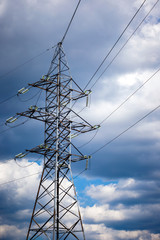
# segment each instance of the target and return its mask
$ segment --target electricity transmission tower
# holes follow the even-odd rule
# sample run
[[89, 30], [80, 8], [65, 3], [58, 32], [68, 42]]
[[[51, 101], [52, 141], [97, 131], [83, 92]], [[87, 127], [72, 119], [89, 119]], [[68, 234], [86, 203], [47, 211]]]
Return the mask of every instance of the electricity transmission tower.
[[51, 64], [48, 73], [45, 75], [38, 81], [28, 85], [31, 87], [35, 87], [44, 90], [45, 94], [45, 107], [31, 106], [27, 111], [17, 114], [18, 116], [22, 116], [38, 120], [44, 122], [45, 126], [44, 143], [37, 146], [23, 153], [18, 154], [15, 158], [18, 159], [29, 153], [34, 153], [42, 155], [44, 158], [44, 162], [43, 169], [36, 197], [31, 218], [26, 240], [37, 239], [63, 240], [68, 239], [70, 240], [75, 239], [85, 239], [84, 231], [73, 180], [71, 168], [71, 163], [83, 160], [87, 161], [90, 156], [83, 155], [74, 145], [71, 141], [72, 138], [80, 134], [97, 129], [100, 126], [92, 126], [75, 112], [72, 107], [75, 101], [83, 97], [87, 97], [90, 91], [83, 91], [72, 78], [69, 73], [69, 69], [61, 42], [57, 44]]

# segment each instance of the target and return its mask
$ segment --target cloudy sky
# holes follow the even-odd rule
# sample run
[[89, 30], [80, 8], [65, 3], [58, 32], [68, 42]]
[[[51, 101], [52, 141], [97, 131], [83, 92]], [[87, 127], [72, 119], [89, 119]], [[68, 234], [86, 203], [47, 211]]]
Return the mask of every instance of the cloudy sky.
[[[155, 0], [146, 0], [143, 6], [103, 65], [93, 79], [87, 88], [92, 90], [88, 106], [79, 114], [93, 124], [98, 124], [103, 122], [99, 131], [82, 136], [73, 141], [85, 155], [92, 155], [89, 165], [89, 170], [75, 179], [87, 240], [156, 240], [160, 239], [160, 123], [160, 109], [156, 110], [142, 121], [109, 144], [109, 142], [154, 109], [160, 105], [159, 83], [160, 53], [160, 19], [159, 15], [160, 3]], [[0, 116], [1, 120], [0, 127], [0, 239], [7, 240], [11, 239], [20, 240], [25, 238], [32, 210], [41, 170], [40, 162], [30, 163], [31, 159], [23, 159], [19, 166], [15, 164], [13, 159], [16, 154], [37, 145], [43, 141], [43, 125], [36, 123], [32, 120], [14, 128], [10, 128], [4, 125], [6, 119], [27, 108], [37, 101], [39, 94], [36, 90], [32, 90], [20, 98], [14, 97], [4, 103], [3, 100], [15, 95], [20, 88], [25, 87], [28, 83], [36, 81], [47, 72], [54, 51], [49, 50], [61, 40], [77, 4], [79, 0], [0, 0], [0, 79], [1, 83], [0, 92]], [[68, 33], [63, 44], [73, 79], [83, 88], [91, 78], [100, 64], [103, 60], [144, 0], [131, 1], [127, 0], [113, 1], [109, 0], [89, 1], [82, 0]], [[73, 166], [75, 176], [84, 169], [85, 165]], [[86, 105], [85, 101], [75, 104], [75, 110], [79, 111]], [[128, 101], [112, 114], [114, 110], [138, 89], [140, 88]], [[12, 125], [13, 127], [25, 121], [25, 119], [20, 119]], [[95, 152], [106, 144], [105, 148]], [[151, 12], [150, 11], [156, 2], [157, 3]], [[41, 98], [38, 104], [43, 104]], [[99, 78], [105, 69], [105, 73]]]

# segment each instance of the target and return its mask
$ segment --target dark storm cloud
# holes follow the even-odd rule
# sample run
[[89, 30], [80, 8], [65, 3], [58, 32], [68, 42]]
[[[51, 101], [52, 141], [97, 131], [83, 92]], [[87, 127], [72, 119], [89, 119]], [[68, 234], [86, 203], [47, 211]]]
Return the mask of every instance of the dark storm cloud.
[[[158, 149], [152, 150], [153, 141], [140, 141], [139, 144], [141, 144], [141, 149], [137, 149], [137, 141], [134, 143], [131, 139], [129, 143], [123, 142], [119, 143], [115, 143], [107, 149], [100, 152], [93, 156], [91, 162], [91, 171], [87, 173], [92, 174], [98, 177], [103, 177], [107, 179], [113, 179], [127, 177], [131, 177], [139, 179], [155, 179], [160, 177], [155, 175], [154, 174], [158, 171], [159, 167], [159, 154], [160, 154]], [[132, 147], [128, 146], [132, 143]], [[99, 160], [97, 163], [97, 156]]]
[[[121, 190], [124, 195], [107, 201], [107, 196], [105, 204], [109, 203], [109, 210], [100, 200], [95, 199], [95, 203], [109, 214], [108, 210], [118, 211], [118, 214], [131, 215], [130, 219], [113, 219], [107, 220], [107, 215], [100, 224], [105, 222], [107, 226], [117, 230], [147, 230], [153, 232], [158, 232], [159, 198], [159, 185], [158, 181], [160, 176], [159, 151], [159, 114], [155, 113], [153, 117], [147, 122], [116, 141], [98, 153], [92, 156], [91, 163], [91, 170], [86, 173], [90, 179], [100, 178], [105, 181], [132, 178], [139, 182], [133, 186]], [[0, 75], [4, 74], [60, 41], [66, 28], [75, 7], [75, 1], [35, 1], [27, 0], [23, 1], [15, 0], [4, 0], [0, 6], [0, 26], [1, 30], [0, 43]], [[83, 87], [90, 78], [140, 5], [140, 1], [135, 1], [131, 6], [130, 2], [123, 0], [117, 2], [101, 0], [103, 1], [82, 2], [69, 31], [64, 45], [73, 78]], [[149, 19], [142, 28], [119, 56], [94, 89], [91, 107], [97, 106], [87, 118], [95, 122], [101, 120], [100, 112], [108, 112], [113, 108], [133, 90], [142, 82], [141, 75], [136, 76], [134, 72], [149, 72], [156, 69], [159, 63], [159, 25], [156, 18], [158, 12], [155, 12], [155, 16]], [[7, 225], [2, 227], [3, 239], [24, 239], [23, 229], [28, 227], [33, 201], [25, 195], [28, 190], [32, 188], [33, 182], [28, 180], [30, 185], [24, 184], [24, 193], [21, 187], [17, 186], [6, 188], [0, 192], [1, 212], [1, 225]], [[125, 107], [122, 112], [101, 128], [100, 133], [95, 140], [82, 149], [84, 154], [91, 153], [122, 130], [142, 116], [157, 103], [159, 94], [155, 89], [159, 89], [158, 83], [150, 85], [151, 93], [146, 90], [133, 99], [132, 104]], [[31, 148], [43, 142], [43, 126], [30, 121], [28, 123], [1, 134], [0, 144], [1, 162], [9, 158], [13, 158], [15, 154]], [[34, 82], [39, 80], [41, 76], [47, 72], [54, 51], [50, 51], [24, 66], [1, 78], [0, 99], [2, 100], [16, 93], [18, 89], [27, 86], [27, 82]], [[16, 97], [0, 106], [1, 122], [18, 112], [23, 112], [36, 102], [37, 97], [26, 102], [20, 102]], [[147, 11], [149, 5], [145, 6], [132, 24], [129, 30], [116, 48], [120, 47], [130, 35]], [[14, 173], [21, 172], [12, 166], [12, 173], [9, 174], [10, 166], [5, 170], [1, 168], [7, 177], [20, 177]], [[91, 208], [90, 217], [85, 217], [85, 221], [91, 224], [96, 223], [92, 218], [95, 209]], [[147, 232], [129, 238], [132, 239], [149, 239]], [[126, 73], [137, 77], [134, 85], [127, 86], [130, 80]], [[25, 101], [36, 94], [36, 89], [21, 97]], [[128, 239], [127, 235], [121, 236], [112, 232], [113, 240]], [[103, 67], [103, 70], [116, 54], [116, 49]], [[100, 234], [93, 236], [90, 232], [88, 239], [100, 239]], [[104, 226], [102, 239], [107, 239], [107, 233]], [[127, 212], [127, 208], [132, 211], [132, 207], [140, 210], [133, 215], [133, 211]], [[126, 79], [122, 86], [118, 81], [121, 76], [121, 80]], [[78, 143], [78, 145], [85, 143], [87, 137]], [[137, 193], [138, 197], [133, 198], [131, 193]], [[19, 119], [14, 126], [26, 119]], [[19, 175], [29, 174], [30, 170]], [[118, 209], [118, 204], [122, 204], [124, 206]], [[131, 195], [125, 195], [127, 189]], [[143, 214], [147, 208], [151, 210]], [[18, 190], [22, 193], [16, 196]], [[77, 165], [76, 172], [80, 171]], [[148, 128], [149, 123], [154, 123]], [[135, 115], [139, 112], [143, 115]], [[8, 128], [4, 126], [1, 130]]]
[[1, 202], [0, 213], [1, 218], [0, 219], [1, 224], [14, 225], [15, 221], [19, 225], [22, 221], [27, 222], [29, 221], [30, 217], [24, 215], [20, 218], [17, 213], [22, 210], [24, 211], [24, 206], [27, 206], [27, 209], [30, 209], [30, 213], [33, 206], [33, 201], [28, 201], [24, 199], [19, 200], [15, 199], [15, 190], [12, 190], [10, 187], [8, 192], [5, 188], [5, 190], [1, 190], [0, 193], [1, 194], [0, 201]]

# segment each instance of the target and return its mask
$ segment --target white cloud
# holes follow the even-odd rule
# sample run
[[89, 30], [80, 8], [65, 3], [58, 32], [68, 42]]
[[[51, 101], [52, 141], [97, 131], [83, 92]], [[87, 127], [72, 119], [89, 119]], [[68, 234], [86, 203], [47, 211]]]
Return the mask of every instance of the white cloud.
[[[138, 120], [144, 116], [153, 109], [158, 106], [160, 101], [160, 97], [157, 90], [160, 85], [158, 80], [160, 75], [160, 73], [158, 73], [152, 78], [117, 110], [116, 109], [133, 93], [144, 83], [151, 77], [156, 70], [148, 70], [146, 71], [137, 71], [131, 73], [121, 74], [110, 79], [102, 80], [101, 87], [96, 90], [92, 97], [91, 106], [80, 113], [83, 117], [93, 124], [98, 124], [106, 118], [109, 117], [103, 124], [99, 130], [99, 132], [94, 140], [98, 142], [103, 139], [107, 136], [108, 140], [115, 136], [133, 124]], [[157, 141], [159, 136], [159, 121], [156, 116], [151, 122], [148, 117], [136, 126], [134, 127], [134, 131], [128, 132], [126, 136], [131, 136], [133, 140], [135, 136], [136, 139], [144, 137], [146, 139], [152, 139], [156, 137]], [[158, 110], [153, 113], [149, 116], [155, 116]], [[83, 138], [86, 139], [86, 134]], [[109, 86], [113, 84], [112, 88]], [[82, 107], [78, 108], [81, 109]], [[112, 111], [116, 110], [115, 112]]]
[[135, 36], [130, 40], [125, 49], [125, 50], [121, 56], [120, 63], [121, 64], [125, 66], [126, 66], [126, 70], [129, 66], [130, 70], [130, 71], [138, 69], [143, 69], [143, 70], [152, 68], [158, 64], [156, 63], [159, 63], [160, 58], [158, 54], [159, 46], [158, 42], [159, 42], [160, 27], [160, 23], [154, 24], [149, 24], [149, 23], [144, 25], [143, 26], [139, 32], [135, 34]]
[[104, 204], [106, 205], [101, 205], [99, 206], [95, 205], [91, 207], [87, 206], [85, 209], [81, 208], [82, 210], [83, 217], [85, 220], [92, 221], [96, 223], [107, 222], [114, 221], [118, 221], [125, 220], [126, 217], [124, 212], [122, 210], [116, 209], [110, 209], [108, 204]]
[[160, 213], [160, 204], [153, 200], [154, 196], [159, 192], [159, 186], [153, 181], [139, 181], [132, 179], [127, 179], [125, 180], [121, 180], [116, 184], [111, 183], [106, 185], [98, 185], [96, 186], [92, 185], [86, 188], [86, 193], [91, 199], [95, 199], [97, 203], [91, 206], [87, 206], [82, 208], [81, 209], [85, 222], [100, 224], [111, 225], [114, 223], [122, 223], [119, 225], [124, 225], [128, 222], [130, 222], [134, 230], [139, 229], [139, 223], [142, 222], [143, 229], [147, 229], [148, 225], [150, 225], [150, 219], [156, 223], [158, 219], [157, 217]]
[[96, 186], [93, 184], [85, 189], [87, 195], [93, 199], [98, 200], [101, 204], [107, 203], [107, 204], [112, 202], [116, 200], [117, 202], [121, 203], [125, 200], [130, 201], [128, 200], [133, 199], [131, 200], [143, 198], [147, 193], [151, 196], [154, 192], [157, 192], [159, 188], [156, 182], [154, 181], [150, 181], [136, 180], [132, 178], [128, 178], [130, 179], [124, 179], [120, 180], [116, 183], [112, 183], [101, 185], [96, 185]]
[[[68, 1], [60, 0], [53, 1], [51, 0], [42, 1], [32, 0], [25, 0], [22, 2], [18, 0], [14, 2], [5, 0], [0, 2], [0, 16], [3, 20], [2, 35], [1, 33], [2, 47], [2, 69], [8, 71], [18, 62], [23, 62], [37, 53], [60, 40], [67, 26], [76, 4], [73, 0]], [[96, 124], [100, 122], [108, 115], [157, 69], [160, 59], [159, 55], [160, 25], [157, 21], [159, 16], [159, 9], [157, 4], [156, 9], [136, 33], [113, 64], [110, 67], [93, 90], [91, 105], [88, 110], [81, 113], [87, 120]], [[85, 83], [97, 67], [142, 2], [141, 0], [134, 1], [132, 4], [128, 1], [124, 0], [116, 1], [108, 1], [104, 0], [98, 1], [94, 0], [92, 1], [82, 2], [70, 29], [64, 44], [67, 51], [68, 58], [70, 65], [78, 79], [81, 86]], [[87, 194], [96, 202], [91, 206], [87, 206], [82, 209], [85, 219], [93, 223], [97, 222], [100, 224], [90, 224], [86, 225], [86, 231], [88, 235], [88, 239], [111, 239], [115, 240], [124, 239], [155, 240], [160, 238], [159, 234], [152, 234], [147, 231], [120, 231], [107, 228], [102, 222], [109, 221], [122, 222], [129, 219], [135, 221], [143, 216], [147, 218], [153, 216], [151, 212], [159, 212], [159, 205], [154, 203], [149, 203], [143, 205], [144, 196], [148, 194], [147, 184], [155, 189], [157, 187], [155, 183], [147, 180], [144, 185], [134, 179], [127, 179], [114, 184], [91, 186], [87, 188]], [[132, 124], [146, 113], [159, 104], [159, 74], [154, 79], [143, 88], [103, 125], [95, 139], [99, 143], [105, 139], [109, 140]], [[159, 139], [160, 135], [159, 118], [155, 114], [153, 119], [144, 121], [143, 124], [137, 126], [132, 133], [128, 133], [129, 138], [135, 141], [142, 139], [155, 141], [154, 150], [151, 143], [149, 147], [145, 145], [141, 146], [134, 142], [130, 149], [133, 156], [137, 148], [141, 149], [141, 153], [145, 153], [149, 148], [151, 152], [159, 148]], [[0, 186], [3, 191], [14, 191], [13, 198], [18, 200], [27, 199], [34, 199], [39, 181], [39, 175], [35, 176]], [[15, 165], [14, 161], [9, 161], [1, 166], [1, 170], [0, 183], [23, 177], [41, 171], [41, 167], [37, 163], [28, 168], [20, 168]], [[125, 40], [155, 2], [154, 0], [148, 0], [138, 16], [127, 31], [119, 44], [108, 60], [108, 63], [118, 48]], [[16, 215], [17, 219], [22, 219], [23, 214], [28, 217], [31, 211], [26, 205], [24, 210], [17, 210]], [[7, 229], [14, 231], [21, 235], [18, 228], [4, 225], [1, 229], [3, 237]], [[127, 206], [129, 200], [140, 200], [139, 204]], [[160, 174], [157, 167], [153, 177], [159, 177]], [[27, 74], [21, 73], [20, 77], [25, 76], [30, 81]], [[24, 160], [21, 165], [28, 165], [28, 161]], [[151, 158], [143, 161], [157, 161]], [[101, 168], [101, 159], [98, 159], [99, 167]], [[85, 134], [82, 140], [88, 140]], [[104, 171], [107, 164], [107, 160], [104, 166]], [[44, 71], [41, 66], [39, 71]], [[46, 61], [42, 63], [44, 68]], [[11, 79], [17, 79], [13, 75]], [[33, 75], [31, 79], [37, 79]], [[126, 149], [126, 146], [120, 150]], [[104, 67], [108, 64], [105, 62]], [[43, 74], [41, 72], [36, 75]], [[6, 142], [2, 139], [2, 143]], [[116, 148], [112, 151], [116, 152]]]
[[22, 228], [24, 229], [21, 228], [20, 230], [18, 227], [11, 225], [1, 225], [0, 228], [0, 239], [8, 239], [10, 238], [14, 240], [20, 240], [25, 238], [26, 229]]
[[[18, 198], [18, 199], [23, 197], [23, 198], [27, 199], [28, 198], [30, 199], [31, 197], [34, 198], [39, 181], [39, 176], [42, 170], [42, 167], [36, 163], [30, 164], [32, 163], [25, 159], [20, 162], [20, 166], [17, 165], [14, 160], [10, 160], [6, 161], [2, 164], [1, 165], [1, 175], [0, 179], [1, 183], [0, 188], [3, 189], [11, 189], [11, 192], [14, 188], [14, 199]], [[8, 182], [9, 182], [9, 184], [4, 184]], [[16, 182], [16, 179], [20, 179], [18, 180]], [[10, 181], [14, 181], [12, 182], [10, 183]], [[31, 183], [35, 182], [34, 183], [34, 184]], [[28, 166], [30, 167], [25, 167]]]
[[[135, 198], [139, 197], [140, 192], [139, 194], [136, 190], [134, 190], [131, 188], [135, 186], [135, 180], [134, 179], [130, 179], [123, 181], [119, 181], [119, 183], [117, 184], [112, 183], [107, 185], [100, 185], [96, 186], [92, 185], [89, 187], [87, 187], [86, 191], [87, 195], [101, 202], [110, 202], [114, 200], [122, 199], [126, 198], [125, 199]], [[98, 195], [97, 193], [98, 191]]]
[[96, 205], [96, 204], [91, 207], [87, 206], [86, 208], [82, 208], [83, 217], [86, 221], [90, 221], [96, 223], [109, 223], [118, 222], [131, 221], [135, 222], [140, 220], [144, 221], [146, 219], [150, 220], [149, 219], [153, 217], [153, 215], [156, 211], [160, 213], [160, 204], [153, 204], [155, 205], [149, 204], [143, 205], [139, 204], [131, 206], [120, 204], [117, 205], [112, 207], [111, 208], [109, 204]]
[[94, 240], [107, 240], [105, 239], [114, 240], [125, 240], [123, 239], [130, 240], [128, 239], [137, 240], [157, 240], [160, 238], [160, 234], [156, 234], [150, 233], [151, 232], [145, 230], [141, 231], [140, 230], [134, 231], [115, 230], [110, 228], [108, 228], [103, 224], [86, 224], [84, 225], [87, 238], [89, 240], [93, 239]]
[[[0, 188], [3, 197], [3, 193], [8, 193], [6, 197], [12, 203], [14, 214], [14, 218], [15, 222], [26, 221], [31, 218], [32, 210], [27, 203], [32, 201], [32, 207], [34, 202], [36, 195], [40, 178], [40, 174], [33, 175], [41, 171], [42, 167], [36, 163], [32, 165], [26, 158], [18, 162], [23, 167], [19, 167], [13, 160], [6, 161], [1, 164], [1, 170], [3, 174], [1, 176], [2, 180], [2, 186], [0, 183]], [[60, 209], [60, 214], [64, 217], [60, 220], [69, 228], [77, 221], [79, 214], [79, 210], [78, 205], [75, 199], [75, 193], [72, 182], [68, 180], [72, 178], [68, 172], [68, 179], [64, 179], [60, 178], [61, 185], [60, 186], [60, 196], [59, 196], [61, 204]], [[52, 213], [54, 205], [54, 201], [52, 198], [52, 193], [54, 196], [54, 188], [51, 178], [49, 178], [43, 182], [43, 186], [40, 190], [40, 195], [44, 190], [44, 188], [49, 190], [48, 195], [44, 194], [43, 198], [39, 199], [39, 203], [37, 206], [37, 212], [39, 208], [39, 204], [44, 204], [44, 200], [46, 203], [48, 200], [48, 211], [44, 211], [42, 208], [41, 214], [38, 215], [36, 220], [39, 221], [44, 220], [44, 218], [48, 218], [48, 214], [49, 210]], [[16, 227], [12, 226], [5, 226], [1, 225], [2, 235], [9, 237], [13, 235], [7, 234], [8, 229], [16, 228]], [[15, 235], [21, 237], [21, 231], [17, 227]], [[21, 209], [17, 208], [17, 202], [21, 205]], [[79, 222], [76, 227], [77, 228], [82, 229]], [[3, 219], [0, 219], [2, 225], [3, 223]], [[48, 224], [52, 225], [52, 220]], [[6, 184], [5, 185], [5, 181], [10, 183]], [[9, 221], [9, 219], [5, 219], [5, 221]], [[30, 167], [24, 167], [28, 165]], [[4, 201], [2, 205], [5, 205]], [[14, 211], [14, 205], [16, 206]], [[8, 181], [13, 181], [12, 183]], [[70, 211], [65, 210], [69, 209]], [[29, 225], [25, 223], [27, 226]]]

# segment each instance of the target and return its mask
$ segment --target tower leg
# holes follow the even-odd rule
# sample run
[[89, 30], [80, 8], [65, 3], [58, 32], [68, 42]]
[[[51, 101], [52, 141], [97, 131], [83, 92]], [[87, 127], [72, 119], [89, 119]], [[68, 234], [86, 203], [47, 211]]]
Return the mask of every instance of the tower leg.
[[[73, 181], [72, 175], [71, 168], [65, 164], [65, 167], [61, 166], [57, 172], [57, 181], [55, 181], [55, 168], [49, 169], [45, 166], [42, 174], [36, 198], [31, 219], [27, 236], [26, 240], [37, 239], [48, 239], [63, 240], [67, 239], [70, 240], [74, 239], [85, 240], [83, 227], [78, 204], [77, 199], [75, 188]], [[56, 210], [54, 209], [55, 195], [55, 188], [57, 189], [56, 206]]]

